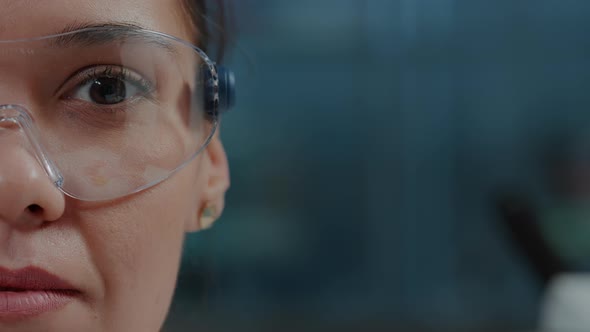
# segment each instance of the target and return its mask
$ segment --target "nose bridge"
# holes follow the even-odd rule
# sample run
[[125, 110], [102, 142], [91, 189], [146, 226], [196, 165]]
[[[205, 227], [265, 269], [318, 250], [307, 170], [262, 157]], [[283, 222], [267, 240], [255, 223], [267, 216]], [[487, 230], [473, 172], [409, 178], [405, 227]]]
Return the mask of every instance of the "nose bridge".
[[[31, 117], [24, 107], [17, 105], [0, 105], [0, 159], [7, 163], [13, 161], [9, 156], [15, 153], [14, 157], [24, 157], [22, 153], [26, 153], [27, 158], [33, 158], [50, 179], [55, 185], [60, 186], [63, 180], [60, 173], [47, 155], [41, 144], [40, 139]], [[15, 148], [20, 152], [14, 152]]]
[[5, 183], [22, 183], [27, 181], [25, 174], [33, 172], [37, 174], [44, 171], [27, 136], [20, 119], [10, 110], [3, 109], [0, 105], [0, 179]]
[[23, 226], [36, 224], [28, 221], [56, 220], [63, 211], [63, 196], [55, 186], [58, 182], [53, 179], [56, 175], [50, 161], [39, 144], [31, 118], [23, 107], [11, 105], [0, 105], [0, 223]]
[[[33, 152], [29, 143], [19, 126], [11, 121], [0, 118], [0, 183], [7, 184], [16, 188], [25, 187], [29, 184], [31, 178], [38, 178], [44, 171]], [[18, 195], [19, 191], [13, 194]]]

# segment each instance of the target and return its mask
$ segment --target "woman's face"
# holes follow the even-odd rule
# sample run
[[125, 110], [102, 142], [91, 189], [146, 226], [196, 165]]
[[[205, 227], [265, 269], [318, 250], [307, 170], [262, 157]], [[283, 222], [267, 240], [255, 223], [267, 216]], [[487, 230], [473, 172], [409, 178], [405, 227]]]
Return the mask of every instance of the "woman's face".
[[[0, 331], [157, 331], [165, 319], [174, 289], [185, 232], [198, 230], [211, 220], [200, 218], [205, 207], [213, 207], [215, 216], [220, 214], [224, 204], [223, 197], [229, 184], [227, 162], [221, 144], [216, 136], [204, 151], [186, 167], [167, 180], [145, 191], [113, 201], [96, 203], [75, 200], [65, 196], [54, 186], [37, 161], [18, 144], [0, 143], [0, 271]], [[73, 25], [112, 23], [130, 23], [190, 40], [195, 38], [179, 0], [26, 0], [0, 0], [0, 39], [26, 38], [51, 34]], [[19, 273], [21, 278], [28, 273], [37, 273], [40, 268], [71, 285], [78, 292], [62, 301], [52, 301], [51, 307], [38, 311], [19, 310], [11, 313], [7, 290], [1, 286]], [[13, 87], [28, 85], [14, 77], [3, 80], [0, 67], [0, 104], [27, 104], [30, 93]], [[38, 222], [21, 222], [37, 218]]]

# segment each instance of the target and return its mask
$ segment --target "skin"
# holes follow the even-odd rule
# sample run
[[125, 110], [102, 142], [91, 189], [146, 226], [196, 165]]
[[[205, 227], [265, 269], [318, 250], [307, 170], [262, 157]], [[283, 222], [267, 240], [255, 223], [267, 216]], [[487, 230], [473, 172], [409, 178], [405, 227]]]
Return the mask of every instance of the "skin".
[[[108, 202], [92, 203], [71, 199], [55, 188], [35, 159], [17, 144], [0, 144], [0, 268], [17, 269], [32, 265], [40, 267], [71, 283], [82, 292], [81, 296], [60, 310], [19, 321], [0, 321], [0, 331], [159, 331], [168, 311], [176, 281], [185, 233], [199, 230], [203, 225], [207, 226], [223, 211], [224, 195], [229, 186], [229, 178], [227, 160], [220, 140], [216, 135], [210, 145], [189, 165], [163, 183], [137, 194]], [[66, 26], [82, 22], [117, 22], [132, 23], [149, 29], [163, 32], [188, 40], [194, 39], [195, 32], [190, 30], [187, 17], [183, 14], [179, 0], [72, 0], [6, 1], [0, 0], [0, 39], [8, 39], [46, 35], [61, 30]], [[27, 103], [27, 93], [18, 89], [7, 89], [0, 93], [0, 103]], [[214, 217], [201, 218], [205, 207], [214, 207]], [[12, 83], [0, 81], [1, 90]], [[31, 204], [37, 204], [42, 209], [30, 210]]]

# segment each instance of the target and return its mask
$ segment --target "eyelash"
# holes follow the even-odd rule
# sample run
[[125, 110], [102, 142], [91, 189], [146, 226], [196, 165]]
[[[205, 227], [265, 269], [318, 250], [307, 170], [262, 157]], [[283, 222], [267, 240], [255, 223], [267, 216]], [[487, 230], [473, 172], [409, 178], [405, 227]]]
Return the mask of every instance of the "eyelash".
[[149, 98], [154, 93], [154, 87], [152, 83], [146, 79], [126, 68], [118, 65], [102, 65], [100, 66], [96, 66], [89, 70], [83, 72], [84, 77], [81, 82], [76, 84], [76, 88], [83, 86], [91, 81], [106, 77], [121, 80], [133, 84], [140, 92], [142, 97], [146, 97]]

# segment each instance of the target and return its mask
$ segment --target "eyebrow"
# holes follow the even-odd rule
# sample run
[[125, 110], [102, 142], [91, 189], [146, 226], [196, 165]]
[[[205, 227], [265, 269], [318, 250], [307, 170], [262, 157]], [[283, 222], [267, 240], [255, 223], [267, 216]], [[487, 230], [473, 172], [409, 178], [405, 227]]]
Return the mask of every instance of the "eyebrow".
[[149, 33], [147, 29], [136, 24], [123, 22], [108, 22], [104, 23], [79, 23], [71, 24], [55, 34], [59, 37], [49, 39], [50, 45], [55, 47], [64, 48], [77, 46], [79, 47], [99, 45], [115, 42], [132, 41], [137, 40], [153, 44], [174, 53], [174, 48], [171, 43], [161, 36], [153, 33]]

